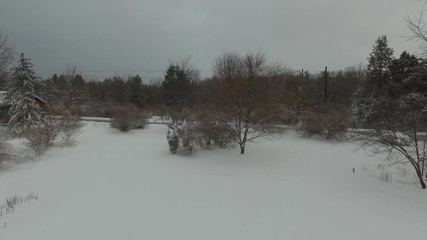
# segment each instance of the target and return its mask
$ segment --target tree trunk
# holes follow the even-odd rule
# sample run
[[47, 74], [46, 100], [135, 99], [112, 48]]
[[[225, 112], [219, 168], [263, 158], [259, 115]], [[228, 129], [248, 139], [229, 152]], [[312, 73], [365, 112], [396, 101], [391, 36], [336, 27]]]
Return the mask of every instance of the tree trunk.
[[422, 175], [418, 177], [420, 178], [419, 179], [422, 189], [426, 189], [426, 187], [427, 187]]
[[426, 189], [427, 187], [425, 182], [423, 178], [423, 173], [422, 175], [421, 171], [417, 170], [416, 173], [417, 171], [417, 175], [419, 179], [422, 189]]
[[243, 155], [245, 151], [245, 145], [240, 145], [240, 150], [242, 151], [239, 153]]

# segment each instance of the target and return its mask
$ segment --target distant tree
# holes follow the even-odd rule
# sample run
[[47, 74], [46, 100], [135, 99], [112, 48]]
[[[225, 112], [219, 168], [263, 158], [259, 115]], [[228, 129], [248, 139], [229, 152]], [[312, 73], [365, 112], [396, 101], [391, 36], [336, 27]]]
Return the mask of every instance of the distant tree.
[[367, 74], [368, 79], [367, 84], [378, 94], [387, 90], [388, 85], [390, 78], [390, 68], [393, 58], [394, 50], [388, 46], [388, 41], [386, 36], [380, 36], [376, 41], [372, 51], [370, 54], [368, 59]]
[[228, 52], [216, 59], [213, 68], [214, 71], [215, 87], [211, 96], [211, 106], [217, 122], [221, 123], [228, 133], [230, 132], [235, 143], [239, 145], [241, 154], [245, 154], [245, 148], [247, 143], [257, 138], [265, 136], [278, 131], [276, 125], [281, 108], [280, 100], [271, 80], [275, 75], [279, 74], [282, 69], [274, 64], [269, 64], [263, 53], [254, 54], [250, 53], [244, 56], [238, 54], [233, 52]]
[[81, 104], [86, 100], [85, 91], [85, 82], [82, 76], [78, 72], [77, 67], [73, 66], [68, 68], [62, 75], [64, 79], [66, 84], [63, 86], [65, 87], [64, 91], [64, 96], [62, 96], [63, 100], [63, 114], [69, 115], [73, 115], [73, 116], [81, 114]]
[[138, 75], [136, 75], [136, 76], [128, 78], [128, 83], [127, 81], [129, 96], [129, 103], [133, 104], [138, 107], [141, 108], [143, 104], [144, 101], [143, 90], [142, 78]]
[[144, 99], [145, 97], [144, 101], [147, 105], [154, 106], [161, 105], [163, 102], [162, 89], [163, 91], [162, 82], [160, 81], [151, 81], [151, 82], [147, 84], [143, 84], [142, 88]]
[[106, 101], [110, 102], [117, 105], [123, 105], [127, 104], [129, 100], [128, 97], [128, 88], [126, 82], [122, 77], [118, 76], [114, 76], [113, 78], [109, 78], [105, 79], [102, 83], [102, 91], [101, 89], [102, 98]]
[[406, 24], [411, 33], [406, 37], [410, 39], [419, 41], [423, 44], [420, 46], [424, 53], [425, 54], [427, 54], [427, 30], [425, 22], [425, 16], [427, 4], [427, 1], [424, 1], [422, 6], [418, 14], [414, 16], [409, 16], [408, 14], [406, 18], [405, 17]]
[[6, 34], [1, 31], [0, 32], [0, 89], [4, 88], [5, 87], [8, 73], [8, 69], [10, 64], [13, 60], [14, 54], [13, 47], [9, 42]]
[[169, 105], [181, 104], [186, 103], [191, 92], [191, 82], [185, 70], [180, 67], [179, 65], [171, 64], [168, 68], [165, 74], [164, 80], [162, 83], [163, 94], [165, 103]]
[[388, 109], [386, 107], [391, 88], [391, 74], [390, 69], [393, 58], [393, 50], [388, 46], [388, 42], [386, 36], [382, 36], [377, 39], [372, 51], [369, 55], [367, 70], [367, 78], [353, 95], [352, 110], [355, 117], [356, 124], [361, 127], [371, 126], [378, 123], [378, 119], [387, 114]]
[[393, 59], [390, 69], [391, 73], [392, 87], [391, 96], [395, 98], [399, 97], [403, 94], [413, 92], [427, 93], [427, 76], [425, 72], [427, 68], [427, 62], [424, 60], [408, 53], [404, 50], [398, 59]]
[[316, 105], [318, 101], [318, 90], [319, 88], [317, 82], [314, 81], [305, 77], [297, 76], [293, 76], [285, 80], [283, 88], [281, 91], [281, 99], [283, 104], [284, 112], [284, 119], [285, 123], [290, 124], [294, 126], [298, 123], [302, 114], [310, 108]]
[[33, 69], [30, 59], [26, 58], [22, 52], [18, 62], [18, 66], [12, 69], [12, 73], [7, 85], [7, 90], [6, 101], [12, 104], [12, 105], [8, 113], [10, 117], [9, 124], [10, 127], [15, 127], [30, 128], [32, 125], [46, 122], [46, 115], [36, 101], [35, 89], [41, 84]]
[[[348, 67], [342, 70], [335, 72], [330, 72], [328, 80], [328, 87], [329, 99], [332, 103], [344, 106], [348, 108], [351, 104], [351, 98], [354, 93], [362, 82], [366, 80], [366, 71], [362, 65]], [[324, 77], [322, 75], [322, 83]]]

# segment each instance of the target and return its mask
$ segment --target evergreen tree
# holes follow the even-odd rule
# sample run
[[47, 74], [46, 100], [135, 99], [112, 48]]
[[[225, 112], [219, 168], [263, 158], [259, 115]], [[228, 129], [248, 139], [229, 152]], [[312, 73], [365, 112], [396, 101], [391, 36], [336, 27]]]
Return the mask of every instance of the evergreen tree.
[[187, 74], [184, 69], [177, 65], [171, 64], [166, 72], [164, 80], [162, 83], [162, 87], [164, 95], [164, 99], [167, 104], [177, 104], [185, 102], [188, 98], [191, 91], [191, 82]]
[[352, 100], [352, 111], [355, 117], [356, 123], [359, 127], [373, 127], [374, 124], [379, 124], [380, 119], [389, 113], [390, 109], [388, 104], [391, 90], [391, 74], [390, 69], [393, 59], [393, 49], [388, 46], [388, 42], [386, 36], [382, 36], [377, 39], [372, 51], [369, 55], [367, 71], [367, 80], [358, 89], [354, 94]]
[[427, 94], [427, 63], [426, 61], [408, 53], [404, 50], [398, 59], [393, 60], [390, 68], [393, 87], [392, 96], [394, 98], [398, 98], [408, 93], [414, 93], [414, 92]]
[[129, 102], [133, 104], [138, 107], [142, 107], [144, 98], [142, 92], [143, 91], [142, 84], [142, 80], [140, 76], [138, 75], [134, 76], [136, 77], [130, 77], [127, 82], [128, 86], [129, 98]]
[[36, 90], [41, 84], [33, 69], [33, 66], [29, 59], [25, 57], [21, 52], [18, 66], [12, 69], [12, 73], [7, 85], [7, 92], [6, 101], [12, 104], [8, 114], [10, 116], [9, 125], [11, 127], [20, 127], [24, 128], [36, 124], [44, 123], [46, 119], [46, 116], [36, 101], [37, 97], [35, 93]]
[[389, 83], [390, 77], [390, 68], [393, 58], [393, 52], [394, 52], [392, 48], [388, 47], [388, 41], [386, 36], [382, 36], [377, 39], [372, 51], [369, 56], [367, 69], [368, 79], [367, 83], [370, 88], [374, 91], [376, 91], [376, 94], [381, 94], [387, 91], [387, 87]]

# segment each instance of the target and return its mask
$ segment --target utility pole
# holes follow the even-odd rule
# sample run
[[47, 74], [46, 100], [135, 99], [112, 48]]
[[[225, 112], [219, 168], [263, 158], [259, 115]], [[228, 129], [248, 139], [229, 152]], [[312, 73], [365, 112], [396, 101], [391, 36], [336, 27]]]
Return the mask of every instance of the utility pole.
[[325, 66], [324, 79], [324, 94], [323, 105], [326, 106], [327, 96], [327, 83], [328, 77], [327, 66]]

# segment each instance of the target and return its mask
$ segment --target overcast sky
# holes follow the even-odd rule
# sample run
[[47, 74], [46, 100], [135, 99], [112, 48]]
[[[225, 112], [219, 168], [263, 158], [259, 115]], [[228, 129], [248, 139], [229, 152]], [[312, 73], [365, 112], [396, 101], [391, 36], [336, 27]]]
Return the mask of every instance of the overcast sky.
[[210, 76], [213, 60], [227, 50], [234, 50], [241, 53], [260, 50], [265, 52], [269, 59], [280, 61], [291, 69], [306, 69], [312, 72], [320, 71], [326, 66], [334, 70], [365, 62], [377, 36], [388, 35], [390, 46], [398, 53], [406, 49], [414, 53], [418, 50], [418, 43], [405, 40], [401, 35], [407, 33], [404, 20], [406, 14], [415, 15], [421, 6], [420, 0], [222, 0], [0, 0], [0, 29], [6, 33], [18, 52], [23, 52], [32, 60], [39, 75], [45, 77], [55, 72], [62, 72], [68, 67], [74, 65], [81, 69], [82, 74], [90, 78], [118, 74], [142, 74], [144, 78], [162, 77], [168, 65], [168, 60], [176, 60], [191, 56], [192, 65], [201, 70], [203, 76]]

